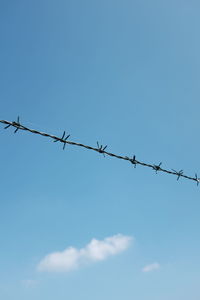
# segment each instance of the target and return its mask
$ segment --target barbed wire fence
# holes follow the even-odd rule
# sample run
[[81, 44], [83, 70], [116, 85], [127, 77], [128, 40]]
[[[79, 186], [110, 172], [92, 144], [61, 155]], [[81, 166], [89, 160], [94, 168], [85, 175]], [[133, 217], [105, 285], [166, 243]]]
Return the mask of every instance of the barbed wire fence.
[[150, 168], [157, 173], [159, 172], [163, 172], [169, 174], [177, 176], [177, 180], [178, 180], [182, 177], [196, 182], [197, 186], [199, 185], [200, 181], [196, 172], [194, 177], [188, 176], [184, 174], [183, 170], [177, 171], [173, 169], [169, 170], [161, 167], [162, 163], [161, 161], [158, 165], [156, 164], [151, 164], [147, 163], [137, 160], [135, 155], [131, 156], [133, 157], [123, 156], [112, 153], [106, 151], [107, 147], [102, 145], [97, 141], [97, 147], [94, 147], [79, 143], [68, 140], [70, 136], [70, 134], [66, 135], [66, 132], [64, 131], [61, 137], [60, 137], [43, 132], [41, 132], [37, 130], [26, 127], [20, 123], [20, 120], [18, 116], [17, 121], [14, 121], [0, 120], [0, 123], [7, 125], [3, 128], [7, 130], [10, 126], [15, 128], [14, 133], [16, 133], [20, 130], [29, 132], [35, 134], [50, 138], [55, 142], [59, 142], [63, 144], [63, 150], [64, 150], [67, 144], [84, 148], [103, 154], [104, 158], [106, 156], [114, 157], [118, 159], [124, 160], [129, 162], [136, 168], [137, 165], [139, 165]]

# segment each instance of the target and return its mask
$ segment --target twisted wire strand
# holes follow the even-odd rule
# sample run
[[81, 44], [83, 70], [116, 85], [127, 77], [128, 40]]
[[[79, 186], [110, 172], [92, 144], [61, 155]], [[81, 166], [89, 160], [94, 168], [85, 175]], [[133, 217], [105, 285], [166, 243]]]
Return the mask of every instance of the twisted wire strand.
[[173, 175], [177, 176], [177, 180], [179, 180], [181, 176], [182, 177], [196, 182], [198, 187], [200, 181], [200, 177], [199, 179], [196, 173], [194, 177], [188, 176], [183, 173], [183, 170], [177, 171], [173, 169], [169, 170], [165, 169], [161, 167], [162, 162], [159, 165], [146, 163], [141, 161], [136, 160], [135, 154], [132, 159], [131, 158], [127, 156], [123, 156], [112, 153], [104, 150], [107, 148], [107, 145], [104, 147], [97, 142], [97, 147], [95, 147], [89, 146], [84, 144], [71, 141], [68, 140], [68, 139], [70, 135], [69, 135], [65, 137], [65, 130], [61, 138], [57, 136], [53, 135], [33, 129], [26, 127], [19, 122], [19, 116], [16, 121], [11, 122], [6, 120], [0, 120], [0, 123], [2, 123], [6, 125], [5, 129], [12, 127], [16, 128], [14, 132], [15, 133], [19, 130], [27, 131], [31, 133], [36, 134], [50, 138], [54, 140], [54, 142], [59, 142], [63, 143], [63, 149], [65, 149], [66, 144], [77, 146], [91, 150], [101, 153], [105, 156], [106, 155], [112, 157], [113, 157], [131, 162], [134, 166], [139, 165], [150, 168], [157, 172], [162, 172]]

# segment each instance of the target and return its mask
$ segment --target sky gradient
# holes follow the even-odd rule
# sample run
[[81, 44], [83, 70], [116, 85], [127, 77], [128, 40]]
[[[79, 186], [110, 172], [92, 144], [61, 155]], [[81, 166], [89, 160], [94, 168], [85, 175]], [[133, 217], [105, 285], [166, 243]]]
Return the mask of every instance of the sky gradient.
[[[108, 152], [130, 156], [135, 154], [139, 161], [158, 164], [162, 162], [163, 168], [181, 170], [191, 176], [200, 171], [199, 155], [200, 67], [200, 2], [193, 0], [143, 1], [85, 0], [60, 0], [10, 1], [0, 0], [0, 73], [1, 87], [0, 91], [1, 119], [13, 121], [19, 116], [25, 126], [60, 136], [65, 129], [71, 140], [94, 146], [98, 142], [108, 146]], [[1, 123], [0, 135], [1, 140], [0, 239], [0, 298], [4, 300], [52, 300], [56, 299], [91, 300], [109, 299], [144, 300], [199, 300], [200, 239], [199, 231], [200, 191], [194, 182], [158, 172], [139, 166], [135, 168], [130, 163], [101, 155], [97, 153], [69, 145], [64, 152], [60, 143], [53, 143], [49, 139], [24, 132], [13, 133], [13, 129], [4, 130]]]

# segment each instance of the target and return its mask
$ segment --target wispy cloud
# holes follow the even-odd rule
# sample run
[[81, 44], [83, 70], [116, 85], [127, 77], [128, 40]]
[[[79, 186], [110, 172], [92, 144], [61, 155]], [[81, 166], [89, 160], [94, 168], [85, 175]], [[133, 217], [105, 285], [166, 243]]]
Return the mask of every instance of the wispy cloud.
[[160, 269], [160, 264], [156, 262], [151, 264], [145, 266], [144, 268], [143, 266], [142, 272], [149, 272]]
[[92, 239], [84, 248], [78, 249], [74, 247], [67, 247], [64, 251], [51, 253], [44, 257], [39, 263], [37, 267], [38, 271], [57, 272], [67, 272], [76, 269], [85, 264], [92, 263], [104, 260], [111, 256], [115, 255], [125, 250], [129, 247], [132, 237], [119, 234], [109, 237], [108, 237], [103, 240]]

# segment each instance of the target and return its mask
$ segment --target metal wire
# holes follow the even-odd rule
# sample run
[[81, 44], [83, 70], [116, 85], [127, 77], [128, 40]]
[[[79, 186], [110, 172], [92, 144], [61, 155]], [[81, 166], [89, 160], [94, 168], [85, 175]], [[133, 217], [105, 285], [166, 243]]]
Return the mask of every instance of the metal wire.
[[14, 127], [15, 129], [14, 133], [18, 133], [16, 132], [20, 130], [26, 131], [53, 139], [54, 142], [59, 142], [63, 143], [63, 151], [65, 148], [66, 144], [82, 147], [87, 149], [92, 150], [104, 155], [105, 156], [109, 156], [128, 161], [136, 167], [136, 165], [140, 165], [146, 167], [148, 167], [157, 172], [162, 172], [173, 175], [177, 176], [177, 180], [178, 180], [182, 177], [196, 182], [198, 187], [200, 182], [200, 178], [198, 178], [198, 176], [195, 172], [195, 177], [188, 176], [183, 173], [183, 170], [177, 171], [173, 169], [169, 170], [162, 168], [160, 162], [158, 165], [154, 164], [145, 163], [137, 160], [135, 155], [131, 158], [127, 156], [123, 156], [119, 155], [109, 152], [105, 151], [107, 147], [107, 144], [106, 146], [100, 145], [98, 141], [97, 143], [97, 147], [94, 147], [83, 144], [67, 140], [70, 136], [71, 135], [66, 135], [65, 130], [63, 133], [61, 137], [57, 137], [57, 136], [42, 132], [32, 129], [26, 127], [20, 123], [19, 116], [16, 121], [11, 122], [6, 120], [0, 120], [0, 123], [2, 123], [6, 125], [3, 129], [7, 129], [10, 127]]

